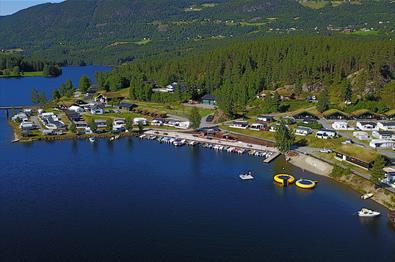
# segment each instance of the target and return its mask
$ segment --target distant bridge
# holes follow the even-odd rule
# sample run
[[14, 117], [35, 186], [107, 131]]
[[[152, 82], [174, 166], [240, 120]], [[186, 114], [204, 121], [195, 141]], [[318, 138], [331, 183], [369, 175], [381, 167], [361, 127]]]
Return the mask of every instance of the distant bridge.
[[6, 111], [7, 118], [9, 118], [9, 110], [20, 110], [29, 108], [33, 108], [36, 106], [0, 106], [0, 110], [5, 111]]

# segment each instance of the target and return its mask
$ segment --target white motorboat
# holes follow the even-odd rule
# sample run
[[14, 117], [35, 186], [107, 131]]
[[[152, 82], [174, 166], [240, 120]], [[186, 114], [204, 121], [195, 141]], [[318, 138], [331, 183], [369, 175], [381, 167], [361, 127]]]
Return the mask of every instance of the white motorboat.
[[96, 140], [94, 137], [90, 137], [89, 140], [92, 144], [93, 143], [97, 141]]
[[254, 178], [251, 171], [249, 171], [249, 172], [241, 174], [238, 176], [243, 180], [253, 180]]
[[375, 211], [367, 209], [368, 208], [363, 208], [359, 211], [358, 212], [358, 216], [361, 217], [376, 217], [380, 215], [380, 212]]
[[370, 198], [375, 194], [371, 193], [367, 193], [363, 195], [362, 194], [361, 199], [365, 200]]

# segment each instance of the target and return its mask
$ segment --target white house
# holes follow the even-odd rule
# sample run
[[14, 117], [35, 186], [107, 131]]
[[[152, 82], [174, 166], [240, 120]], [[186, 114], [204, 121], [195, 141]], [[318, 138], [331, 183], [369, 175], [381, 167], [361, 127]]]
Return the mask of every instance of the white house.
[[373, 131], [372, 134], [373, 137], [378, 139], [385, 140], [395, 140], [395, 133], [388, 131]]
[[263, 130], [267, 127], [263, 124], [261, 123], [254, 123], [250, 125], [250, 129], [252, 130], [259, 131]]
[[248, 122], [246, 121], [235, 121], [231, 124], [233, 125], [230, 125], [231, 128], [246, 129], [248, 128]]
[[353, 132], [353, 136], [359, 140], [369, 140], [369, 136], [367, 132], [357, 131], [355, 132]]
[[381, 182], [390, 186], [393, 188], [395, 188], [395, 166], [391, 166], [383, 168], [383, 170], [385, 173], [385, 177]]
[[393, 141], [382, 139], [374, 139], [370, 141], [369, 146], [373, 148], [392, 148], [395, 144], [395, 142]]
[[28, 121], [28, 117], [26, 113], [22, 112], [19, 112], [19, 113], [13, 116], [12, 119], [13, 121], [17, 121], [18, 120], [23, 122]]
[[378, 128], [385, 131], [395, 130], [395, 122], [378, 122], [377, 125]]
[[336, 122], [332, 123], [332, 128], [336, 130], [353, 130], [353, 128], [351, 128], [348, 124], [348, 122], [344, 121], [334, 121]]
[[101, 106], [97, 105], [93, 105], [90, 110], [91, 114], [95, 114], [100, 115], [104, 114], [104, 110]]
[[20, 124], [20, 128], [24, 130], [31, 130], [36, 128], [36, 125], [32, 122], [26, 121], [24, 121]]
[[377, 124], [374, 122], [359, 122], [359, 120], [356, 124], [356, 126], [359, 130], [366, 131], [371, 131], [378, 130]]
[[313, 133], [313, 130], [311, 128], [302, 126], [298, 126], [295, 130], [295, 135], [307, 136], [308, 135]]
[[262, 115], [258, 115], [256, 120], [258, 121], [256, 122], [264, 122], [262, 123], [270, 122], [274, 121], [274, 120], [273, 116]]
[[335, 131], [331, 130], [319, 130], [318, 132], [317, 130], [316, 137], [322, 139], [326, 139], [335, 138], [337, 134]]
[[188, 129], [190, 126], [190, 122], [188, 121], [181, 121], [174, 127], [181, 129]]
[[77, 113], [81, 113], [84, 112], [84, 109], [79, 106], [73, 105], [68, 108], [70, 111], [73, 111]]
[[141, 124], [143, 125], [147, 125], [148, 123], [147, 119], [143, 118], [134, 118], [133, 121], [133, 125], [137, 125]]
[[102, 119], [104, 120], [100, 119], [97, 119], [94, 121], [98, 129], [99, 128], [105, 128], [107, 127], [107, 123], [106, 120]]
[[165, 119], [161, 118], [156, 118], [151, 121], [151, 125], [156, 126], [161, 126], [165, 123]]

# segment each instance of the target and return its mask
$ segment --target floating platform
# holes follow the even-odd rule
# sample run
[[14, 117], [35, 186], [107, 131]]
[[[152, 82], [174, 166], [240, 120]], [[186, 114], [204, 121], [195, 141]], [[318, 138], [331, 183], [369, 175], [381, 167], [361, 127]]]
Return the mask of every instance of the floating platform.
[[297, 180], [295, 184], [296, 184], [297, 187], [305, 189], [312, 189], [316, 187], [317, 182], [315, 181], [314, 181], [307, 179], [301, 179]]
[[275, 175], [274, 178], [273, 178], [275, 182], [284, 186], [286, 186], [295, 182], [295, 178], [293, 176], [286, 174], [279, 174]]

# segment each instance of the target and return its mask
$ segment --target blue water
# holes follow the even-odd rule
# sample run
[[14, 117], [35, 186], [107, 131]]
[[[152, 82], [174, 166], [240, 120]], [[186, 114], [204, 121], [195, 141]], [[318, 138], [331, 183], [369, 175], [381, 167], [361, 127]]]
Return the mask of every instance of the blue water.
[[77, 87], [79, 80], [82, 75], [87, 75], [94, 83], [95, 79], [94, 75], [96, 71], [108, 71], [112, 69], [107, 66], [88, 66], [84, 67], [66, 67], [62, 68], [63, 72], [61, 76], [57, 77], [29, 77], [0, 79], [0, 106], [8, 106], [15, 105], [19, 106], [24, 105], [31, 105], [32, 90], [35, 89], [41, 92], [44, 91], [49, 99], [52, 97], [52, 90], [60, 87], [61, 84], [66, 82], [66, 80], [71, 80], [74, 86]]
[[[263, 164], [259, 158], [243, 156], [196, 147], [177, 148], [152, 141], [124, 138], [112, 143], [100, 139], [96, 145], [85, 140], [73, 141], [39, 142], [28, 144], [11, 144], [12, 132], [5, 122], [5, 115], [0, 115], [0, 261], [192, 261], [395, 261], [395, 232], [384, 215], [376, 220], [360, 220], [354, 212], [364, 206], [386, 213], [385, 209], [371, 201], [362, 201], [357, 193], [328, 179], [305, 172], [288, 165], [280, 158], [270, 164]], [[317, 188], [311, 191], [298, 189], [294, 186], [282, 189], [273, 183], [272, 176], [279, 172], [287, 172], [293, 175], [320, 181]], [[255, 181], [241, 181], [238, 177], [239, 172], [248, 169], [256, 171]]]

